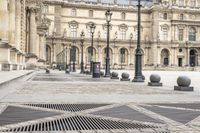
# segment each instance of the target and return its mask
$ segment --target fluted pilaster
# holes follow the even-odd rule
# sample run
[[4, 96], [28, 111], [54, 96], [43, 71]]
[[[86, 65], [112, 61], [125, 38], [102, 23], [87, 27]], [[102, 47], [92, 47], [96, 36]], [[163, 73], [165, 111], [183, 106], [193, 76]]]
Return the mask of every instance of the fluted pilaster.
[[33, 7], [32, 6], [29, 10], [30, 14], [30, 42], [29, 40], [30, 48], [30, 53], [35, 55], [36, 53], [36, 41], [37, 37], [36, 39], [37, 32], [36, 19], [36, 9]]
[[15, 4], [16, 4], [15, 0], [9, 0], [9, 41], [10, 45], [14, 46], [15, 44], [15, 31], [18, 31], [16, 30], [15, 29]]
[[6, 0], [0, 0], [0, 22], [1, 20], [0, 27], [0, 39], [3, 41], [8, 42], [8, 36], [9, 26], [9, 22], [8, 7], [8, 1]]

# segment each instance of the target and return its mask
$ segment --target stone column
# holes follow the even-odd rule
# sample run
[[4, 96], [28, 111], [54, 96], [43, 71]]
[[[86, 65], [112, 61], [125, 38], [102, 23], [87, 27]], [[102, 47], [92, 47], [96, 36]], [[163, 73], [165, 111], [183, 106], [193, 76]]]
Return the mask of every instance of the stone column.
[[37, 32], [36, 19], [35, 21], [36, 15], [36, 9], [35, 8], [31, 7], [29, 11], [30, 11], [30, 42], [29, 40], [30, 48], [30, 52], [31, 54], [36, 55], [36, 38]]
[[[9, 41], [10, 45], [14, 46], [15, 44], [15, 21], [16, 23], [15, 18], [15, 4], [16, 4], [15, 0], [9, 0], [9, 4], [10, 2], [9, 7]], [[17, 29], [16, 30], [17, 32]]]
[[8, 36], [9, 26], [9, 22], [8, 7], [8, 1], [6, 0], [0, 0], [0, 20], [4, 20], [0, 22], [0, 39], [4, 42], [8, 42]]
[[159, 16], [159, 12], [155, 11], [153, 14], [153, 19], [152, 17], [153, 21], [152, 25], [152, 29], [151, 33], [152, 31], [152, 36], [153, 44], [151, 46], [151, 51], [152, 49], [151, 53], [152, 51], [151, 61], [155, 67], [156, 65], [157, 67], [157, 62], [160, 62], [157, 55], [158, 54], [157, 50], [158, 51], [157, 49], [160, 38], [159, 40], [159, 26], [160, 28], [159, 24], [159, 20], [158, 22]]
[[15, 42], [15, 47], [18, 49], [20, 49], [21, 41], [21, 4], [20, 0], [16, 0], [16, 14], [15, 25], [16, 29], [15, 34], [16, 39]]

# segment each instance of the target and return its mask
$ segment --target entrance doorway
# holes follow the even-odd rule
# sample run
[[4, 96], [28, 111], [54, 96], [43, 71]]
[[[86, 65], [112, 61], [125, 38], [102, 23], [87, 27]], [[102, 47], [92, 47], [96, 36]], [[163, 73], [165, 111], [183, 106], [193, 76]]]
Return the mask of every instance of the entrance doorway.
[[182, 67], [182, 58], [178, 58], [178, 66], [181, 67]]

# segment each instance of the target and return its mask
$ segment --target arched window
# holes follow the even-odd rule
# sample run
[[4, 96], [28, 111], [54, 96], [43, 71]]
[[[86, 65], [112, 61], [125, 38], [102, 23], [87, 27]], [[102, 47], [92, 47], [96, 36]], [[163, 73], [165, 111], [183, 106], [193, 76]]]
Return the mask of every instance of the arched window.
[[[106, 62], [106, 58], [107, 48], [108, 47], [104, 48], [102, 52], [103, 52], [103, 56], [102, 61], [105, 66]], [[112, 59], [113, 53], [111, 48], [109, 48], [109, 52], [110, 62], [110, 66], [112, 63]]]
[[122, 12], [121, 15], [121, 19], [124, 20], [126, 19], [126, 13]]
[[71, 16], [76, 16], [77, 14], [77, 12], [75, 8], [74, 7], [71, 11]]
[[183, 20], [184, 19], [184, 15], [182, 14], [180, 14], [180, 20]]
[[169, 64], [169, 51], [167, 49], [163, 49], [161, 52], [161, 64], [165, 66], [168, 66]]
[[189, 31], [189, 41], [196, 41], [196, 29], [193, 27], [191, 27]]
[[166, 13], [163, 14], [163, 19], [166, 20], [168, 19], [168, 14]]

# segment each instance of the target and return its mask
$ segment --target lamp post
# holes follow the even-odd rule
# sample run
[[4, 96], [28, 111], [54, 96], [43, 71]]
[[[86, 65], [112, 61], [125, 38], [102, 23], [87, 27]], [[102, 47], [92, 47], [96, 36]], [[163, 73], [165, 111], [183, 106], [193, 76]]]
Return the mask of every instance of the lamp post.
[[90, 68], [90, 74], [92, 74], [93, 60], [93, 40], [95, 29], [96, 27], [94, 23], [92, 23], [90, 27], [91, 37], [92, 37], [91, 44], [91, 55]]
[[72, 70], [71, 65], [72, 58], [71, 57], [71, 50], [72, 52], [71, 47], [71, 43], [69, 46], [70, 57], [69, 62], [69, 72], [73, 71]]
[[107, 41], [106, 56], [106, 66], [105, 73], [105, 77], [110, 77], [110, 64], [109, 49], [109, 38], [110, 34], [109, 36], [110, 32], [109, 34], [110, 28], [110, 24], [112, 13], [110, 10], [111, 9], [108, 9], [105, 14], [107, 23]]
[[75, 64], [76, 58], [76, 52], [75, 43], [75, 39], [73, 42], [72, 52], [73, 50], [72, 55], [73, 53], [73, 67], [72, 71], [75, 72], [76, 72]]
[[85, 35], [83, 30], [80, 35], [81, 37], [81, 72], [79, 72], [83, 74], [84, 72], [84, 67], [83, 54], [83, 44]]
[[135, 59], [135, 76], [133, 80], [131, 81], [134, 82], [144, 82], [144, 76], [142, 74], [142, 61], [140, 60], [142, 60], [141, 56], [142, 58], [141, 45], [140, 47], [141, 41], [141, 34], [140, 30], [141, 26], [141, 5], [140, 0], [138, 0], [138, 6], [137, 4], [138, 8], [138, 23], [137, 27], [138, 25], [137, 30], [138, 34], [137, 39], [137, 47], [135, 57], [136, 61]]

